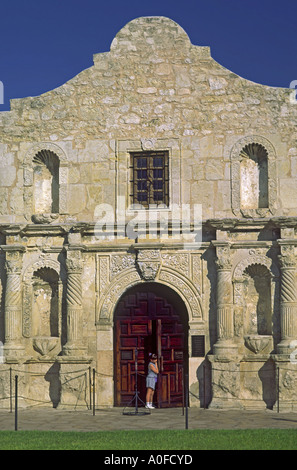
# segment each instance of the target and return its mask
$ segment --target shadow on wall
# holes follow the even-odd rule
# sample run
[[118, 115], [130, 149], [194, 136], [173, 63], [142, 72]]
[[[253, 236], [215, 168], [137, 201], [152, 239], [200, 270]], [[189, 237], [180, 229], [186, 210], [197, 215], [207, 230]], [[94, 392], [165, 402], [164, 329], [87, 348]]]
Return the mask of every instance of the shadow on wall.
[[198, 367], [196, 373], [197, 382], [190, 385], [189, 392], [189, 398], [191, 403], [196, 405], [198, 400], [200, 408], [207, 408], [211, 402], [212, 398], [211, 385], [211, 365], [206, 358]]
[[262, 398], [266, 405], [267, 409], [272, 409], [275, 404], [277, 399], [276, 380], [276, 371], [274, 362], [270, 358], [259, 370], [258, 374], [260, 379], [262, 383]]
[[56, 363], [53, 364], [45, 375], [45, 380], [50, 383], [49, 384], [49, 396], [54, 408], [57, 408], [60, 402], [61, 396], [61, 391], [60, 370], [60, 364], [56, 362]]

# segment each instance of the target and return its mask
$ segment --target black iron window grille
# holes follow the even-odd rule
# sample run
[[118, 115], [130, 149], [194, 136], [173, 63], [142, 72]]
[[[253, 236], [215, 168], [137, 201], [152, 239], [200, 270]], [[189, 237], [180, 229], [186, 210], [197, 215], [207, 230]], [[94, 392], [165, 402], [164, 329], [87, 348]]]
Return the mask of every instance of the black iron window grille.
[[131, 172], [131, 201], [132, 205], [139, 204], [146, 208], [160, 206], [160, 205], [168, 207], [169, 203], [169, 179], [168, 156], [168, 151], [158, 152], [148, 152], [131, 153], [131, 164], [130, 168]]

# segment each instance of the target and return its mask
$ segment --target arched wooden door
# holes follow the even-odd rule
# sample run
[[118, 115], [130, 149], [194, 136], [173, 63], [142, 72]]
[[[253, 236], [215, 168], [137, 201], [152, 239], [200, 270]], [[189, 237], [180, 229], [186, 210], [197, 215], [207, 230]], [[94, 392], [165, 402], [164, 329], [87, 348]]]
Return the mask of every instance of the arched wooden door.
[[136, 353], [138, 366], [137, 381], [137, 386], [141, 400], [145, 403], [146, 387], [145, 380], [147, 372], [149, 352], [157, 353], [159, 360], [160, 372], [154, 398], [155, 405], [162, 407], [181, 406], [183, 402], [183, 376], [188, 363], [187, 334], [187, 314], [185, 306], [177, 294], [165, 286], [153, 283], [149, 283], [130, 289], [120, 300], [116, 309], [115, 318], [115, 406], [125, 406], [134, 398], [136, 381], [135, 366]]

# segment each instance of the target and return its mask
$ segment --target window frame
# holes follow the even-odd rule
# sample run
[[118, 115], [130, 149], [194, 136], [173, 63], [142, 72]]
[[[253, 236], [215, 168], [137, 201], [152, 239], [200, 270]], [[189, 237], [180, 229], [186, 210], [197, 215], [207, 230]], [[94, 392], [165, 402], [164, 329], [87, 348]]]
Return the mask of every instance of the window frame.
[[[144, 151], [134, 151], [130, 152], [130, 203], [132, 207], [141, 205], [144, 209], [157, 208], [169, 208], [170, 201], [169, 198], [169, 152], [166, 150], [146, 150]], [[137, 197], [142, 193], [145, 197], [142, 200]], [[161, 183], [161, 188], [155, 187], [155, 183]], [[162, 193], [162, 196], [160, 200], [155, 196], [158, 194]], [[161, 159], [161, 164], [156, 163], [156, 159]], [[145, 165], [137, 165], [142, 160]], [[145, 177], [141, 176], [140, 172], [145, 172]], [[143, 189], [141, 189], [141, 184], [145, 183]], [[160, 176], [160, 169], [162, 172], [162, 176]]]

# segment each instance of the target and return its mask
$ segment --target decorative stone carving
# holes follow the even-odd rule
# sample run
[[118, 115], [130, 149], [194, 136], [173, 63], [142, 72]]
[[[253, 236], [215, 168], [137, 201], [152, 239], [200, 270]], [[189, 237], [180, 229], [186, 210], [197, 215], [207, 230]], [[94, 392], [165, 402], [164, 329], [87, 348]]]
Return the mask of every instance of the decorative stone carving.
[[211, 376], [213, 397], [209, 408], [229, 408], [240, 407], [240, 363], [235, 360], [229, 360], [226, 358], [220, 361], [220, 357], [214, 355], [208, 357], [212, 365], [212, 372]]
[[192, 281], [201, 295], [203, 280], [203, 262], [201, 258], [201, 254], [192, 254], [190, 258], [191, 260]]
[[271, 274], [272, 277], [279, 277], [279, 271], [272, 259], [257, 252], [256, 254], [254, 250], [249, 252], [249, 256], [245, 257], [240, 261], [238, 263], [235, 267], [233, 273], [233, 279], [237, 281], [244, 281], [244, 271], [251, 265], [262, 265], [266, 267]]
[[226, 355], [233, 354], [237, 347], [233, 343], [234, 331], [233, 308], [232, 288], [231, 277], [232, 260], [231, 256], [230, 247], [227, 242], [219, 242], [212, 242], [216, 247], [217, 259], [216, 257], [217, 275], [217, 341], [214, 347], [214, 353], [218, 355]]
[[175, 269], [179, 272], [181, 272], [187, 276], [188, 278], [189, 274], [189, 254], [187, 253], [162, 253], [161, 256], [162, 262], [162, 266], [167, 267], [165, 266]]
[[150, 150], [155, 148], [156, 146], [157, 139], [152, 138], [150, 139], [141, 139], [141, 145], [143, 150]]
[[[134, 268], [130, 268], [122, 271], [119, 275], [114, 278], [106, 290], [103, 298], [97, 298], [96, 311], [97, 324], [110, 324], [112, 320], [113, 311], [121, 295], [129, 288], [141, 282], [143, 282], [138, 271]], [[159, 271], [158, 279], [154, 282], [160, 282], [165, 284], [177, 292], [185, 303], [187, 307], [190, 321], [194, 318], [199, 319], [203, 318], [200, 298], [199, 293], [193, 284], [189, 279], [185, 279], [182, 275], [175, 271], [171, 271], [168, 267]]]
[[288, 354], [292, 348], [292, 345], [297, 336], [297, 297], [296, 274], [296, 269], [297, 265], [294, 251], [295, 249], [294, 245], [279, 242], [281, 245], [281, 254], [278, 258], [281, 266], [281, 293], [280, 297], [281, 303], [280, 308], [281, 312], [281, 341], [277, 347], [277, 351], [282, 354]]
[[29, 166], [30, 166], [31, 163], [35, 155], [43, 150], [47, 150], [52, 152], [56, 154], [59, 158], [60, 162], [64, 163], [64, 164], [68, 163], [68, 160], [66, 155], [64, 151], [61, 147], [54, 143], [50, 142], [38, 142], [40, 143], [35, 143], [27, 152], [24, 159], [24, 165]]
[[162, 269], [159, 276], [159, 280], [164, 282], [179, 293], [179, 294], [185, 302], [185, 303], [189, 305], [189, 309], [193, 318], [202, 318], [202, 308], [198, 298], [200, 298], [199, 293], [195, 288], [192, 283], [188, 280], [187, 281], [178, 274], [176, 272], [172, 272], [168, 270]]
[[109, 263], [110, 257], [108, 256], [100, 255], [96, 255], [96, 294], [100, 296], [101, 296], [106, 289], [109, 283]]
[[19, 250], [14, 247], [7, 247], [6, 258], [6, 271], [7, 275], [5, 297], [5, 354], [9, 357], [19, 358], [22, 353], [23, 349], [21, 342], [21, 326], [22, 322], [21, 315], [22, 311], [21, 298], [21, 280], [22, 258], [22, 249]]
[[23, 278], [23, 282], [26, 283], [30, 283], [34, 272], [40, 270], [38, 269], [48, 268], [52, 269], [57, 272], [57, 273], [60, 277], [61, 272], [64, 270], [64, 266], [61, 264], [56, 260], [50, 257], [51, 256], [45, 253], [42, 253], [35, 262], [34, 262], [28, 266], [24, 272]]
[[116, 255], [112, 255], [111, 258], [111, 269], [110, 267], [111, 274], [111, 278], [113, 278], [124, 270], [130, 268], [135, 265], [135, 255], [131, 254], [118, 254]]
[[97, 323], [109, 323], [112, 321], [112, 317], [113, 311], [117, 302], [126, 289], [142, 281], [141, 280], [139, 273], [133, 268], [122, 273], [114, 279], [114, 281], [110, 284], [108, 289], [105, 294], [103, 299], [99, 299], [98, 303], [96, 307], [97, 315]]
[[67, 314], [67, 342], [63, 349], [63, 355], [78, 356], [83, 355], [85, 349], [82, 345], [82, 282], [81, 278], [82, 270], [82, 265], [81, 254], [79, 250], [69, 250], [67, 253], [66, 268], [67, 266], [67, 288], [66, 292]]
[[147, 281], [151, 281], [155, 279], [160, 267], [161, 261], [160, 254], [160, 250], [148, 249], [142, 249], [137, 252], [137, 257], [136, 262], [141, 274], [143, 279]]
[[59, 339], [58, 337], [47, 337], [41, 336], [43, 337], [37, 337], [33, 338], [33, 346], [36, 351], [42, 356], [45, 358], [49, 357], [51, 351], [57, 346]]
[[218, 270], [224, 270], [228, 271], [231, 270], [232, 264], [232, 262], [230, 254], [230, 247], [227, 245], [220, 246], [218, 245], [216, 250], [217, 256], [215, 262]]
[[249, 349], [256, 354], [257, 354], [263, 351], [268, 345], [271, 340], [271, 336], [261, 335], [249, 335], [244, 337], [245, 343], [248, 349]]
[[295, 254], [295, 249], [294, 245], [286, 245], [282, 244], [281, 247], [281, 255], [278, 256], [279, 261], [281, 268], [285, 269], [287, 268], [296, 267], [297, 263], [297, 262]]
[[37, 224], [49, 224], [55, 222], [59, 218], [59, 214], [55, 213], [45, 213], [41, 214], [36, 214], [32, 215], [32, 221]]

